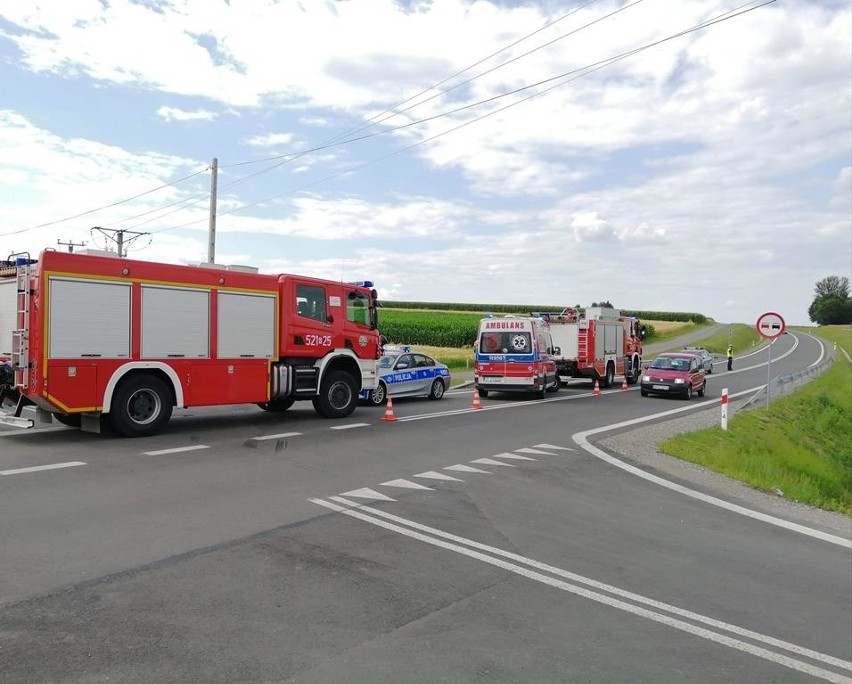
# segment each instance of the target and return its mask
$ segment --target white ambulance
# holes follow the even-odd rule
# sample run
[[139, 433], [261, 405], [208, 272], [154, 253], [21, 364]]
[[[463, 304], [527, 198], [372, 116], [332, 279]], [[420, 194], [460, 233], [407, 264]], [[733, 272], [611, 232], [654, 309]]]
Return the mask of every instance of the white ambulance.
[[475, 346], [475, 363], [474, 372], [475, 386], [481, 396], [486, 398], [491, 391], [534, 393], [543, 398], [546, 392], [557, 392], [560, 386], [555, 362], [553, 357], [555, 352], [547, 320], [539, 317], [506, 316], [500, 317], [490, 315], [480, 321]]

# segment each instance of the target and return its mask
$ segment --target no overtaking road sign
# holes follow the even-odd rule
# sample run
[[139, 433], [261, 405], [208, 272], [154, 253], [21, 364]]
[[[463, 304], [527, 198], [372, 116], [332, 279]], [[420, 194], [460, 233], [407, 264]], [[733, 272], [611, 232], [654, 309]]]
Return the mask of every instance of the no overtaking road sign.
[[756, 325], [757, 332], [765, 338], [773, 339], [784, 333], [786, 326], [784, 319], [780, 314], [773, 312], [768, 312], [761, 315], [758, 319]]

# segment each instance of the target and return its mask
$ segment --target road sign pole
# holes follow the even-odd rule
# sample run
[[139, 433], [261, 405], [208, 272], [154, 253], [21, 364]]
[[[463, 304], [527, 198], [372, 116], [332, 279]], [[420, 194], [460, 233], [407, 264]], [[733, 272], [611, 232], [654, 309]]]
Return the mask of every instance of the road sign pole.
[[728, 388], [723, 388], [722, 392], [721, 401], [721, 427], [723, 431], [727, 431], [728, 427]]
[[783, 317], [779, 314], [775, 312], [766, 312], [759, 317], [756, 324], [757, 333], [768, 341], [767, 383], [766, 386], [766, 406], [769, 407], [770, 397], [771, 367], [771, 346], [773, 341], [778, 338], [785, 332], [786, 324]]
[[769, 408], [770, 396], [770, 389], [771, 367], [771, 351], [773, 340], [769, 340], [768, 347], [767, 379], [766, 392], [766, 407]]

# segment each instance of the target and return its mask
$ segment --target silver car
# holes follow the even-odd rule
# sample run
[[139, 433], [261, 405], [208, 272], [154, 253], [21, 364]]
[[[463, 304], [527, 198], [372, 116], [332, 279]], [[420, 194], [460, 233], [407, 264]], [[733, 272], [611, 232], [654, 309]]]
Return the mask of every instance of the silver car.
[[685, 347], [682, 351], [682, 353], [693, 354], [699, 358], [706, 373], [712, 373], [714, 361], [712, 354], [703, 347]]

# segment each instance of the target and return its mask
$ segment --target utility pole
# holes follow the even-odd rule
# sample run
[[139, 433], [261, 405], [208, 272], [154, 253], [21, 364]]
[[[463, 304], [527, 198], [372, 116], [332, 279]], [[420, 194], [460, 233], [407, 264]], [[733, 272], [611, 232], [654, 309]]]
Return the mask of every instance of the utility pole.
[[86, 245], [86, 242], [76, 243], [72, 241], [68, 242], [64, 242], [60, 240], [57, 240], [57, 244], [68, 247], [68, 252], [73, 253], [75, 245], [76, 246], [82, 247]]
[[211, 165], [211, 183], [208, 236], [208, 263], [215, 263], [215, 245], [217, 201], [218, 163], [218, 158], [213, 158]]
[[[93, 227], [92, 230], [96, 230], [103, 234], [106, 238], [115, 242], [117, 246], [117, 252], [119, 257], [126, 257], [126, 252], [125, 245], [145, 235], [149, 235], [149, 233], [126, 230], [107, 229], [100, 227]], [[125, 235], [131, 236], [125, 240]]]

